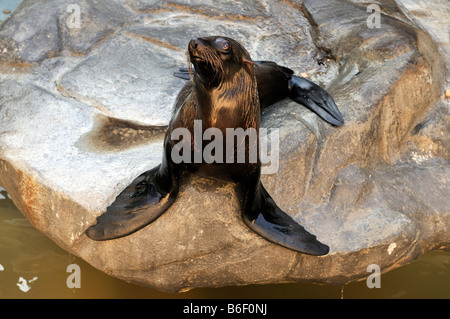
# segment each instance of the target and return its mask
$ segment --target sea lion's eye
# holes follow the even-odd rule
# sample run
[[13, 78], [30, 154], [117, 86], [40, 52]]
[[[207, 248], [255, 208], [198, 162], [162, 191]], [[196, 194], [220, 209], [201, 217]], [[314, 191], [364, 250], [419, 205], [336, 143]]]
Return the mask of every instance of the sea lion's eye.
[[223, 40], [219, 42], [218, 45], [221, 51], [225, 52], [223, 53], [227, 53], [231, 50], [231, 46], [229, 42], [225, 40]]

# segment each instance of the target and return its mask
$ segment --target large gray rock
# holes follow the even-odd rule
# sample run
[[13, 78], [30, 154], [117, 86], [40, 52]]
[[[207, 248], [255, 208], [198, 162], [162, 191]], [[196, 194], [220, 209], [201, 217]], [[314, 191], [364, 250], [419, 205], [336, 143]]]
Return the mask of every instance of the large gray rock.
[[[441, 48], [446, 38], [433, 35], [435, 27], [417, 20], [405, 1], [399, 6], [393, 1], [382, 2], [381, 28], [368, 28], [366, 6], [354, 1], [229, 2], [201, 2], [113, 1], [110, 7], [88, 1], [27, 1], [0, 27], [0, 87], [0, 185], [7, 189], [15, 203], [32, 224], [62, 247], [109, 274], [125, 280], [172, 292], [198, 287], [303, 281], [340, 284], [367, 277], [367, 265], [378, 264], [384, 272], [399, 267], [429, 250], [450, 247], [448, 101], [442, 98], [444, 84], [448, 82], [449, 53]], [[170, 74], [185, 63], [185, 49], [190, 37], [220, 33], [242, 41], [254, 59], [273, 60], [307, 74], [333, 95], [346, 121], [341, 128], [331, 127], [305, 108], [291, 101], [283, 101], [263, 112], [263, 127], [280, 129], [280, 158], [278, 172], [262, 176], [264, 185], [280, 206], [331, 248], [330, 253], [322, 258], [302, 255], [268, 242], [251, 231], [242, 223], [235, 185], [188, 175], [184, 177], [179, 197], [173, 206], [155, 222], [130, 236], [105, 242], [94, 242], [83, 233], [116, 197], [136, 176], [158, 164], [162, 153], [162, 139], [175, 97], [183, 82]], [[69, 28], [67, 6], [76, 3], [81, 9], [81, 29]]]

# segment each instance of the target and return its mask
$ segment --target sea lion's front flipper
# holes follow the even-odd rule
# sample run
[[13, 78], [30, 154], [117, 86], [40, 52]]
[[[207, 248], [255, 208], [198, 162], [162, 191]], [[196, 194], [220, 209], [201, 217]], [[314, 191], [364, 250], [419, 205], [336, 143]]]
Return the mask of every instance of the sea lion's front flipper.
[[315, 236], [307, 231], [292, 218], [280, 209], [264, 188], [260, 182], [254, 198], [248, 198], [243, 213], [243, 219], [247, 226], [258, 234], [270, 241], [293, 250], [306, 254], [319, 256], [326, 255], [329, 251], [329, 247], [318, 241]]
[[97, 223], [86, 230], [86, 235], [93, 240], [107, 240], [122, 237], [133, 233], [154, 221], [169, 208], [174, 201], [178, 191], [178, 178], [166, 168], [159, 165], [153, 169], [144, 173], [138, 177], [126, 188], [117, 196], [115, 201], [107, 208], [106, 212], [97, 218]]
[[174, 72], [173, 74], [174, 76], [185, 80], [189, 80], [191, 79], [191, 75], [189, 74], [189, 70], [186, 68], [179, 68], [178, 72]]
[[307, 107], [317, 114], [323, 119], [329, 123], [340, 127], [344, 122], [344, 120], [334, 101], [327, 91], [314, 83], [304, 78], [293, 75], [292, 76], [288, 84], [290, 92], [289, 93], [289, 97], [295, 101]]

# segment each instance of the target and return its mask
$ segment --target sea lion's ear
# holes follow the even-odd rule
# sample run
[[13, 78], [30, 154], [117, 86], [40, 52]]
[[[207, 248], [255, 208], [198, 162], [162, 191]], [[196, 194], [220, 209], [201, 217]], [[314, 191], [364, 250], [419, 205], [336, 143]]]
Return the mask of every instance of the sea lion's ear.
[[250, 65], [255, 66], [256, 64], [256, 63], [244, 57], [242, 60], [244, 63]]
[[242, 57], [242, 61], [249, 71], [251, 72], [253, 71], [252, 68], [253, 66], [257, 65], [257, 64], [249, 59], [248, 59], [244, 57], [243, 59]]

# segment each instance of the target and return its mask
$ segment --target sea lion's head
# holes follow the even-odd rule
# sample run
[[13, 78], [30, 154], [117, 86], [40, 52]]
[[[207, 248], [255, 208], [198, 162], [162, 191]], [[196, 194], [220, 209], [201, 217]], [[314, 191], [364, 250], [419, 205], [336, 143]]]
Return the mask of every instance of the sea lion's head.
[[253, 73], [252, 68], [253, 63], [249, 54], [241, 44], [231, 38], [219, 36], [213, 36], [211, 37], [195, 38], [190, 41], [188, 47], [188, 56], [190, 61], [194, 66], [195, 70], [195, 74], [204, 85], [211, 87], [217, 86], [222, 82], [227, 80], [232, 81], [236, 73], [244, 69], [249, 73]]

